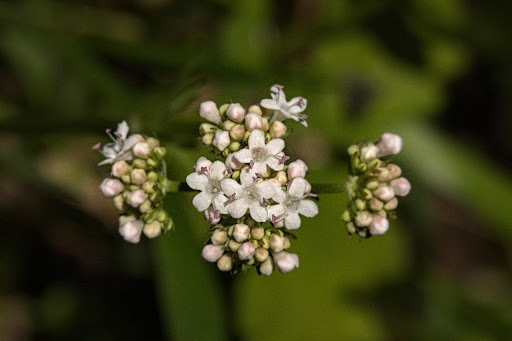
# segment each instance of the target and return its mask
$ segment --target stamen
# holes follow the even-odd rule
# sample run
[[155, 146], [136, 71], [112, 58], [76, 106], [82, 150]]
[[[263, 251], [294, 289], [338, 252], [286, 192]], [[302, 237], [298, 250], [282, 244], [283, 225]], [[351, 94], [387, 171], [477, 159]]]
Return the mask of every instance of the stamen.
[[254, 162], [252, 159], [250, 162], [250, 168], [251, 170], [254, 166]]
[[97, 143], [93, 146], [92, 145], [92, 150], [99, 150], [101, 145], [101, 143], [99, 142]]
[[122, 136], [119, 132], [117, 132], [117, 131], [113, 133], [116, 138], [120, 139]]
[[269, 205], [270, 203], [270, 202], [267, 198], [263, 198], [263, 202], [264, 204]]
[[220, 218], [220, 210], [217, 209], [214, 214], [214, 218], [216, 219]]
[[305, 104], [305, 102], [303, 98], [301, 97], [298, 102], [300, 106], [304, 106]]
[[201, 167], [201, 173], [206, 174], [207, 174], [208, 170], [208, 168], [206, 167]]
[[231, 174], [232, 176], [233, 172], [232, 168], [228, 166], [227, 168], [227, 172], [230, 176]]
[[280, 163], [284, 163], [283, 164], [290, 159], [290, 157], [285, 155], [281, 157], [280, 162]]
[[303, 115], [300, 115], [302, 119], [306, 120], [308, 117], [309, 116], [305, 114], [301, 114]]
[[285, 87], [284, 86], [277, 84], [276, 84], [273, 86], [280, 90], [281, 90]]
[[273, 213], [271, 219], [272, 224], [275, 224], [277, 222], [277, 218]]
[[263, 177], [264, 176], [260, 173], [255, 173], [256, 177], [259, 179]]
[[234, 201], [235, 199], [236, 193], [233, 193], [233, 194], [228, 197], [228, 198], [230, 201]]
[[313, 193], [309, 193], [305, 196], [308, 196], [314, 198], [318, 198], [318, 195]]
[[291, 180], [287, 182], [286, 185], [288, 188], [290, 186], [293, 180]]
[[113, 140], [111, 141], [117, 142], [117, 140], [112, 134], [112, 130], [110, 129], [106, 129], [105, 131], [108, 136]]
[[253, 148], [253, 151], [256, 152], [261, 152], [262, 150], [262, 148], [258, 147]]

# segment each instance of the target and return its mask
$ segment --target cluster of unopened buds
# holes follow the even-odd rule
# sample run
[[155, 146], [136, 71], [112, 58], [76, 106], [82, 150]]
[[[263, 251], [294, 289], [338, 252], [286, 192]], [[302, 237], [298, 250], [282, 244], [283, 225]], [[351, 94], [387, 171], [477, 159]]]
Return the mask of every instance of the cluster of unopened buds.
[[168, 181], [165, 176], [165, 164], [163, 160], [165, 149], [159, 145], [159, 141], [151, 137], [146, 138], [138, 134], [128, 136], [129, 128], [125, 120], [118, 125], [116, 132], [106, 129], [107, 134], [113, 141], [101, 147], [100, 142], [92, 148], [98, 150], [106, 158], [98, 165], [112, 164], [111, 177], [105, 178], [100, 186], [100, 190], [105, 198], [112, 198], [114, 207], [120, 212], [119, 223], [119, 232], [125, 240], [134, 243], [138, 243], [143, 232], [148, 238], [153, 238], [172, 228], [172, 221], [167, 213], [163, 208], [163, 199], [166, 192], [165, 189]]
[[346, 225], [347, 230], [350, 235], [355, 234], [363, 238], [368, 238], [374, 235], [382, 235], [389, 229], [389, 219], [396, 219], [395, 210], [398, 205], [398, 196], [403, 197], [409, 193], [411, 186], [406, 178], [401, 176], [402, 172], [400, 167], [383, 158], [397, 154], [402, 150], [403, 144], [402, 138], [395, 134], [385, 133], [376, 144], [369, 141], [363, 141], [357, 145], [353, 145], [348, 148], [348, 153], [351, 157], [349, 181], [345, 184], [349, 199], [348, 208], [343, 212], [342, 217]]
[[290, 230], [298, 229], [301, 224], [300, 215], [313, 218], [318, 212], [318, 206], [309, 198], [317, 198], [315, 194], [311, 193], [311, 186], [305, 178], [308, 168], [301, 159], [289, 163], [290, 157], [283, 152], [287, 128], [283, 121], [291, 118], [307, 126], [304, 113], [307, 103], [306, 99], [298, 96], [287, 102], [282, 86], [276, 85], [271, 88], [272, 99], [263, 99], [259, 105], [253, 105], [247, 110], [239, 104], [225, 104], [219, 107], [212, 101], [203, 102], [200, 107], [200, 116], [211, 122], [200, 125], [203, 144], [212, 147], [213, 155], [222, 158], [213, 162], [204, 157], [199, 158], [192, 173], [187, 176], [186, 181], [191, 188], [201, 192], [194, 197], [193, 204], [198, 211], [203, 212], [210, 226], [211, 238], [201, 254], [207, 261], [216, 262], [220, 271], [239, 272], [254, 266], [260, 274], [270, 275], [276, 268], [284, 274], [299, 266], [298, 255], [286, 251], [290, 246], [290, 238], [294, 237]]
[[[193, 172], [186, 177], [186, 185], [167, 179], [164, 159], [165, 151], [156, 139], [136, 134], [128, 136], [129, 127], [124, 120], [119, 124], [116, 131], [106, 130], [112, 142], [101, 147], [99, 143], [94, 146], [105, 158], [99, 165], [112, 164], [111, 175], [100, 184], [100, 192], [107, 198], [112, 198], [114, 206], [120, 211], [119, 232], [129, 242], [138, 243], [142, 233], [151, 239], [173, 228], [172, 220], [162, 206], [164, 197], [168, 191], [191, 190], [199, 191], [192, 200], [193, 206], [202, 213], [209, 225], [209, 238], [202, 250], [204, 260], [216, 263], [218, 269], [225, 272], [238, 273], [254, 267], [261, 274], [269, 276], [277, 269], [284, 274], [299, 266], [299, 256], [288, 251], [295, 236], [292, 232], [301, 226], [301, 216], [312, 217], [318, 215], [317, 197], [306, 177], [309, 168], [303, 160], [291, 161], [284, 151], [287, 132], [286, 120], [292, 119], [307, 127], [307, 116], [303, 113], [307, 106], [307, 100], [300, 96], [287, 101], [282, 86], [274, 84], [271, 88], [271, 97], [246, 109], [238, 103], [224, 104], [219, 107], [212, 101], [201, 102], [199, 115], [209, 122], [201, 124], [199, 130], [203, 144], [210, 149], [210, 157], [200, 157], [193, 168]], [[378, 142], [364, 141], [347, 149], [351, 159], [349, 180], [344, 187], [349, 197], [348, 209], [342, 214], [348, 233], [364, 238], [385, 233], [389, 226], [389, 219], [394, 218], [399, 196], [407, 196], [411, 187], [409, 181], [401, 176], [401, 169], [386, 158], [401, 151], [404, 142], [398, 135], [385, 133]], [[339, 185], [317, 185], [323, 193], [340, 193]]]

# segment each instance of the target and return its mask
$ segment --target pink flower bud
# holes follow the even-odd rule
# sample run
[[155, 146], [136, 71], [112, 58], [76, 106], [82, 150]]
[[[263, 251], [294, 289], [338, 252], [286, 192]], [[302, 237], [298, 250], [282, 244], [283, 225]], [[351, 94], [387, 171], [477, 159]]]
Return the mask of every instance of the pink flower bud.
[[218, 110], [216, 104], [212, 101], [205, 101], [200, 104], [200, 116], [209, 121], [218, 125], [220, 124], [221, 120], [221, 118]]
[[249, 113], [245, 118], [245, 125], [248, 130], [251, 131], [259, 129], [261, 130], [263, 125], [262, 121], [262, 117], [254, 113]]
[[149, 154], [151, 150], [150, 146], [145, 142], [138, 142], [133, 146], [133, 150], [132, 150], [134, 155], [139, 158], [146, 159], [149, 157]]
[[361, 160], [364, 161], [368, 161], [376, 158], [379, 152], [379, 148], [372, 144], [371, 144], [361, 148]]
[[139, 207], [141, 204], [145, 202], [148, 197], [146, 193], [143, 190], [139, 189], [140, 190], [136, 190], [129, 193], [128, 194], [126, 198], [126, 202], [131, 206], [135, 208]]
[[102, 194], [105, 198], [110, 198], [115, 196], [124, 191], [124, 185], [120, 181], [116, 179], [107, 178], [105, 179], [104, 179], [99, 188]]
[[270, 131], [269, 131], [271, 138], [280, 138], [284, 136], [286, 132], [287, 128], [287, 126], [283, 123], [280, 121], [274, 121], [270, 126]]
[[244, 224], [236, 224], [233, 231], [233, 237], [237, 242], [241, 242], [246, 240], [248, 237], [250, 233], [250, 229], [248, 225]]
[[385, 233], [388, 230], [389, 226], [389, 222], [386, 218], [382, 217], [379, 215], [374, 215], [371, 223], [369, 226], [369, 230], [372, 235], [381, 235]]
[[245, 164], [242, 163], [238, 161], [234, 155], [234, 153], [232, 153], [228, 155], [225, 162], [226, 166], [231, 168], [233, 170], [238, 170], [242, 168]]
[[240, 123], [244, 120], [245, 113], [245, 109], [238, 103], [234, 103], [229, 105], [227, 109], [226, 114], [231, 120], [235, 122]]
[[142, 169], [133, 169], [130, 174], [131, 182], [136, 185], [141, 185], [146, 182], [147, 178], [146, 172]]
[[307, 165], [301, 160], [299, 159], [289, 164], [288, 169], [288, 180], [291, 180], [295, 178], [303, 178], [305, 177], [308, 170], [308, 169]]
[[259, 269], [260, 273], [264, 275], [269, 276], [273, 273], [273, 266], [272, 262], [270, 258], [268, 258], [260, 265]]
[[200, 173], [209, 172], [212, 162], [206, 158], [204, 157], [200, 157], [196, 162], [196, 163], [194, 166], [195, 171], [198, 173]]
[[393, 189], [395, 194], [399, 196], [405, 196], [409, 194], [411, 187], [410, 183], [406, 178], [402, 177], [399, 178], [391, 181], [390, 185]]
[[254, 255], [255, 251], [255, 248], [251, 242], [244, 242], [239, 248], [237, 252], [238, 252], [238, 256], [240, 260], [247, 260], [251, 259]]
[[299, 259], [297, 255], [295, 254], [283, 251], [273, 255], [276, 266], [281, 273], [287, 273], [293, 270], [294, 268], [299, 267]]
[[120, 225], [119, 230], [120, 235], [127, 241], [133, 243], [138, 243], [140, 240], [140, 238], [144, 224], [142, 221], [138, 220], [132, 220], [134, 221], [129, 221], [124, 223]]
[[390, 133], [385, 133], [381, 136], [381, 140], [376, 144], [379, 150], [378, 157], [380, 157], [398, 154], [402, 149], [403, 145], [403, 139], [398, 135]]
[[283, 250], [284, 248], [284, 237], [276, 234], [272, 234], [269, 239], [269, 241], [270, 249], [275, 252], [279, 252]]
[[400, 177], [400, 176], [402, 173], [401, 168], [398, 166], [394, 164], [388, 164], [386, 168], [388, 169], [390, 173], [390, 177], [393, 179]]
[[229, 132], [227, 131], [217, 131], [214, 136], [212, 143], [212, 145], [218, 149], [218, 150], [223, 151], [229, 145], [231, 141], [230, 139]]
[[117, 161], [113, 164], [111, 172], [113, 176], [120, 178], [127, 173], [129, 169], [129, 165], [123, 160], [118, 160], [120, 161]]
[[215, 245], [209, 244], [203, 248], [202, 253], [202, 257], [209, 262], [215, 262], [223, 255], [224, 251], [223, 246], [219, 245]]
[[376, 197], [384, 201], [388, 201], [392, 199], [395, 195], [393, 188], [389, 186], [380, 186], [380, 187], [376, 189], [373, 193]]

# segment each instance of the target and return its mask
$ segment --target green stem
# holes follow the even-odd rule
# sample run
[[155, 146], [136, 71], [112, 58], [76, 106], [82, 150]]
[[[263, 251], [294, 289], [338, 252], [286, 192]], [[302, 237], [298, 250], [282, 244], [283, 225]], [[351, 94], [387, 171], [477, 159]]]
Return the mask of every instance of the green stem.
[[[345, 184], [312, 184], [312, 193], [319, 194], [345, 193], [346, 191]], [[165, 188], [166, 192], [174, 192], [172, 193], [181, 192], [190, 192], [195, 191], [189, 187], [185, 182], [173, 181], [167, 181]]]

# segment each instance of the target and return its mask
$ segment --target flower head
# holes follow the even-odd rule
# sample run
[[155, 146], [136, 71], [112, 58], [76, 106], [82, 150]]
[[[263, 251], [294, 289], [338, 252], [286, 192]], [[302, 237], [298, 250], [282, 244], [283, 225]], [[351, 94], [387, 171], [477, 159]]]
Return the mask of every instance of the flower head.
[[139, 137], [136, 135], [132, 135], [127, 138], [129, 128], [126, 121], [122, 121], [122, 122], [118, 124], [116, 132], [112, 133], [110, 129], [106, 130], [107, 135], [114, 141], [105, 145], [104, 145], [100, 152], [106, 159], [99, 163], [98, 165], [109, 164], [113, 163], [118, 160], [130, 160], [133, 158], [133, 154], [131, 150], [134, 145], [139, 141]]
[[281, 85], [275, 85], [271, 87], [271, 95], [272, 99], [263, 99], [260, 104], [262, 107], [275, 111], [269, 123], [276, 121], [283, 121], [287, 119], [293, 119], [307, 127], [307, 121], [306, 123], [307, 116], [301, 113], [307, 108], [307, 100], [302, 97], [294, 97], [288, 103], [286, 100], [285, 94]]

